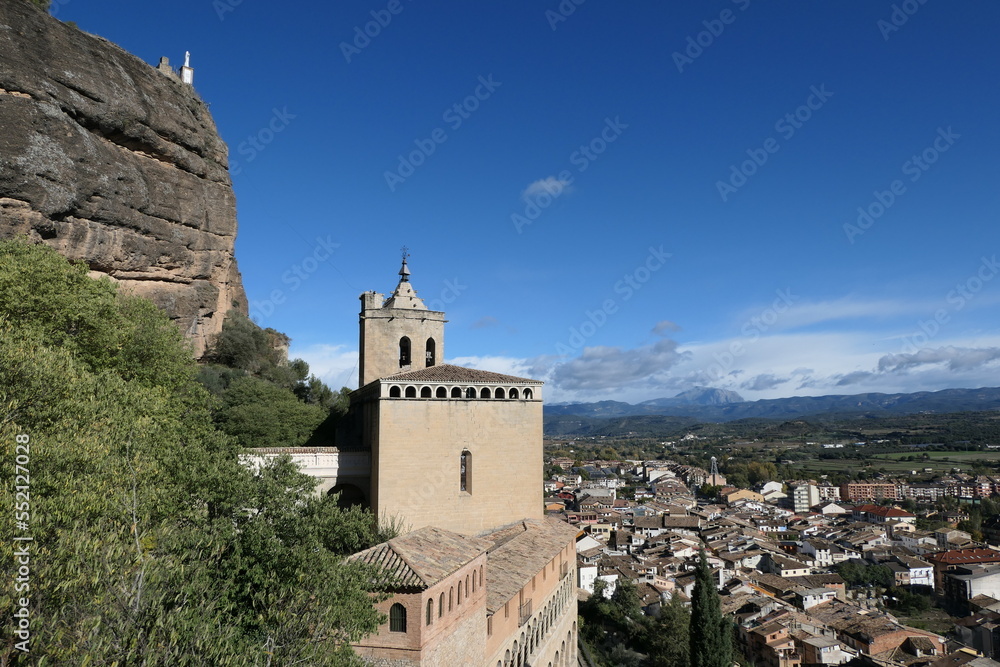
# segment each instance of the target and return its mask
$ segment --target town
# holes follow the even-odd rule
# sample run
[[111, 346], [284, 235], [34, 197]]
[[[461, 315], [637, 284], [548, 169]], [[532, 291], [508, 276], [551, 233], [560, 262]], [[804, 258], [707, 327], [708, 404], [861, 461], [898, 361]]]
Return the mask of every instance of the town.
[[839, 485], [808, 479], [762, 482], [749, 489], [729, 485], [713, 458], [711, 470], [667, 460], [576, 461], [568, 457], [549, 457], [546, 462], [552, 477], [544, 482], [546, 511], [582, 529], [577, 544], [578, 585], [582, 599], [597, 591], [609, 598], [623, 579], [634, 583], [645, 614], [655, 616], [675, 595], [685, 602], [691, 597], [698, 554], [704, 550], [720, 593], [722, 608], [736, 623], [737, 646], [749, 664], [788, 667], [841, 664], [853, 660], [872, 665], [955, 665], [995, 657], [993, 636], [1000, 609], [1000, 549], [1000, 522], [996, 516], [981, 523], [981, 530], [968, 530], [970, 514], [956, 501], [987, 502], [1000, 491], [1000, 478], [952, 473], [933, 482], [911, 483], [898, 479], [849, 481]]

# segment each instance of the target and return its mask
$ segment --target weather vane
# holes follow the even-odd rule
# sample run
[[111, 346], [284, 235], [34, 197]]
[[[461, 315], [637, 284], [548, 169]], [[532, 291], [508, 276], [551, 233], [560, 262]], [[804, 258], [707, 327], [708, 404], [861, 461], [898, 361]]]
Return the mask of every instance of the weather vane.
[[401, 249], [402, 254], [402, 258], [404, 262], [410, 256], [408, 252], [408, 250], [409, 250], [407, 246], [403, 246]]

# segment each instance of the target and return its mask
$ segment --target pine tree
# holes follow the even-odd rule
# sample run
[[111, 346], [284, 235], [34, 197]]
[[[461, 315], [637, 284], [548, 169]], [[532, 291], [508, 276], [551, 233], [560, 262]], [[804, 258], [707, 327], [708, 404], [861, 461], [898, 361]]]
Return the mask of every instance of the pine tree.
[[696, 570], [696, 579], [691, 602], [690, 639], [690, 667], [733, 667], [732, 629], [730, 623], [721, 613], [719, 596], [703, 549]]

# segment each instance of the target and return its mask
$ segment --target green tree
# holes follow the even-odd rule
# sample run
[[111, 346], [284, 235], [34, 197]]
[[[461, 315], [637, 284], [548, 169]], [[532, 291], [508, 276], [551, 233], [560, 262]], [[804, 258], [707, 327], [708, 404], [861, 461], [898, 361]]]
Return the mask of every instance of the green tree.
[[732, 631], [730, 621], [721, 614], [719, 596], [703, 549], [695, 573], [695, 584], [692, 595], [689, 639], [690, 661], [691, 667], [732, 667], [733, 662]]
[[679, 595], [673, 595], [669, 601], [661, 606], [660, 613], [652, 627], [650, 642], [651, 667], [686, 667], [690, 664], [689, 655], [690, 644], [689, 639], [691, 614], [683, 605]]
[[207, 356], [208, 360], [230, 368], [238, 369], [257, 374], [266, 369], [278, 365], [280, 357], [274, 346], [272, 337], [248, 318], [237, 311], [231, 310], [226, 314], [221, 331]]
[[717, 498], [722, 486], [713, 485], [706, 483], [699, 487], [698, 492], [700, 496], [707, 498]]
[[[314, 480], [298, 472], [286, 458], [253, 470], [239, 463], [239, 443], [214, 427], [210, 396], [196, 380], [192, 356], [173, 323], [148, 301], [118, 294], [111, 282], [90, 280], [83, 266], [73, 266], [46, 247], [18, 241], [0, 243], [0, 455], [12, 462], [22, 442], [30, 479], [30, 533], [34, 541], [29, 597], [33, 664], [45, 659], [53, 664], [235, 665], [284, 664], [341, 665], [355, 662], [349, 643], [375, 630], [381, 619], [372, 606], [371, 569], [344, 561], [345, 555], [385, 538], [369, 513], [339, 510], [331, 498], [313, 496]], [[14, 524], [0, 521], [0, 560], [13, 563]], [[0, 609], [15, 609], [12, 587], [0, 588]], [[13, 484], [0, 485], [0, 505], [14, 506]], [[6, 613], [0, 623], [4, 637], [14, 637], [13, 616]], [[0, 662], [7, 664], [14, 652], [9, 642], [0, 648]]]
[[247, 376], [234, 381], [224, 393], [215, 420], [221, 430], [234, 437], [241, 446], [249, 448], [282, 446], [287, 447], [303, 446], [328, 416], [328, 412], [318, 405], [310, 405], [301, 401], [291, 392], [262, 379]]

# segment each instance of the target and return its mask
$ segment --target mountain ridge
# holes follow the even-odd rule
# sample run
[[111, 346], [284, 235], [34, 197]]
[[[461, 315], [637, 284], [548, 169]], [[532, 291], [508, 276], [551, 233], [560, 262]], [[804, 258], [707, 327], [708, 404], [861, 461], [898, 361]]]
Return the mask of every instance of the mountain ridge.
[[707, 388], [694, 388], [671, 398], [653, 399], [634, 404], [617, 401], [607, 401], [544, 406], [546, 416], [558, 415], [588, 417], [661, 416], [694, 418], [709, 421], [724, 422], [750, 418], [787, 419], [833, 413], [911, 414], [925, 412], [962, 412], [1000, 409], [1000, 387], [973, 388], [888, 394], [875, 392], [849, 395], [806, 396], [746, 401], [737, 393]]

